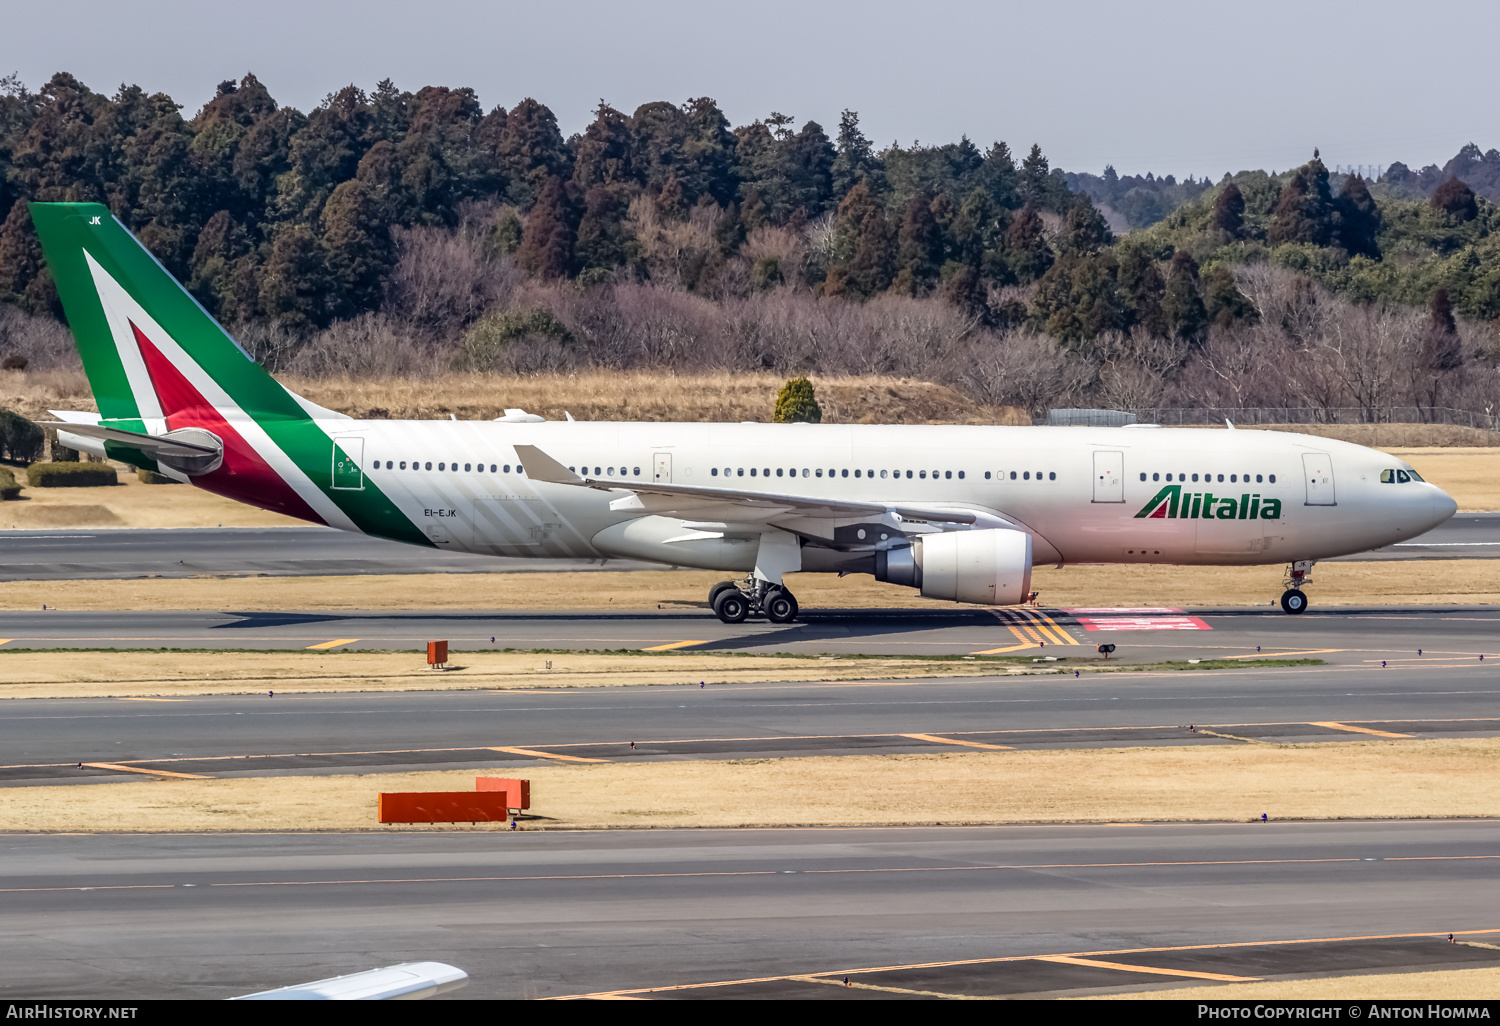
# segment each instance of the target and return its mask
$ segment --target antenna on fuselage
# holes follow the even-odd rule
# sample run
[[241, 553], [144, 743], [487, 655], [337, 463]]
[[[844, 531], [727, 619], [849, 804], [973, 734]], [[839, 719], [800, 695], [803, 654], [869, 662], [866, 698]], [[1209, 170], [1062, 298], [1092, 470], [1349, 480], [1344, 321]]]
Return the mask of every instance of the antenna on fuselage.
[[1226, 426], [1228, 430], [1234, 430], [1235, 428], [1232, 422], [1227, 418], [1225, 420]]

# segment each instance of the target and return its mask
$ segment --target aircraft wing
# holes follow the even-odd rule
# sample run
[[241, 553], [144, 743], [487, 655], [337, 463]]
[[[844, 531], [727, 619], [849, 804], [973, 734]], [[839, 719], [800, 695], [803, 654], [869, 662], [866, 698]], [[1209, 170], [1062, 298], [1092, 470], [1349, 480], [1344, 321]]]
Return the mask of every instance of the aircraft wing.
[[[670, 509], [709, 506], [734, 508], [761, 520], [784, 513], [820, 518], [837, 519], [893, 513], [905, 520], [958, 524], [975, 524], [978, 517], [969, 512], [802, 496], [721, 487], [597, 479], [579, 476], [535, 446], [521, 444], [514, 447], [527, 475], [535, 480], [612, 491], [628, 491], [647, 500], [640, 507], [650, 512], [665, 512]], [[668, 499], [667, 503], [649, 502], [653, 497]]]

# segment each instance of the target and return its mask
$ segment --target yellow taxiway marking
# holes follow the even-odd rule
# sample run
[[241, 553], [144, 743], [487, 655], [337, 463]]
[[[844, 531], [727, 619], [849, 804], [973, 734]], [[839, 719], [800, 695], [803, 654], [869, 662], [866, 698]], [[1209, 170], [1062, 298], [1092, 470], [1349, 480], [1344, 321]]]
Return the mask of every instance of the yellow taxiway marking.
[[1039, 646], [1033, 642], [1027, 642], [1017, 645], [973, 652], [970, 655], [981, 655], [1000, 654], [1038, 648]]
[[1061, 955], [1039, 956], [1035, 961], [1040, 961], [1142, 973], [1230, 982], [1246, 982], [1256, 980], [1261, 978], [1214, 973], [1135, 965], [1080, 957]]
[[306, 650], [325, 650], [353, 643], [361, 639], [337, 639], [322, 643], [307, 646]]
[[950, 738], [930, 734], [916, 733], [898, 735], [907, 738], [945, 744], [993, 750], [1011, 750], [1012, 746], [997, 745]]
[[152, 769], [141, 767], [118, 764], [96, 762], [81, 764], [86, 767], [166, 777], [188, 779], [213, 779], [204, 775]]
[[707, 641], [699, 640], [684, 640], [651, 647], [644, 648], [640, 651], [649, 652], [667, 651], [696, 645], [708, 643]]
[[1412, 739], [1413, 735], [1383, 731], [1370, 728], [1349, 725], [1344, 723], [1333, 721], [1309, 721], [1310, 725], [1395, 739]]
[[1294, 651], [1260, 652], [1248, 654], [1223, 656], [1219, 658], [1228, 659], [1280, 658], [1286, 657], [1340, 652], [1348, 650], [1335, 648], [1327, 648], [1323, 649]]
[[949, 1000], [986, 1000], [986, 997], [876, 985], [851, 981], [847, 982], [837, 978], [807, 975], [787, 977], [792, 981], [832, 985], [845, 988], [937, 998]]
[[149, 697], [122, 697], [117, 700], [128, 701], [157, 702], [184, 702], [191, 701], [188, 699], [155, 698]]
[[609, 761], [602, 759], [586, 758], [552, 753], [519, 747], [492, 747], [488, 749], [494, 751], [540, 758], [583, 763], [603, 763]]
[[16, 639], [0, 639], [0, 645], [8, 644], [11, 641]]
[[1063, 644], [1078, 645], [1081, 643], [1067, 633], [1065, 629], [1059, 625], [1049, 616], [1040, 612], [1023, 612], [1022, 614], [1035, 622], [1039, 621], [1047, 626]]

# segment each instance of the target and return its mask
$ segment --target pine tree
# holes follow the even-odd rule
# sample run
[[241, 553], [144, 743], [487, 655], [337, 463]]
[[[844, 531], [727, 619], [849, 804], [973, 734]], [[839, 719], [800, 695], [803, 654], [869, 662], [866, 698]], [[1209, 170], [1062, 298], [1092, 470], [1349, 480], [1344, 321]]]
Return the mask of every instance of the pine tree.
[[1444, 288], [1439, 288], [1434, 291], [1430, 306], [1430, 318], [1423, 340], [1423, 363], [1429, 369], [1435, 371], [1449, 371], [1459, 368], [1464, 360], [1461, 342], [1448, 291]]
[[1216, 266], [1203, 280], [1204, 303], [1207, 316], [1217, 327], [1226, 328], [1236, 323], [1253, 324], [1259, 320], [1259, 313], [1254, 305], [1239, 288], [1231, 271], [1223, 266]]
[[634, 240], [624, 222], [626, 207], [616, 190], [596, 185], [584, 197], [584, 211], [578, 227], [576, 247], [577, 266], [585, 270], [590, 268], [607, 269], [630, 263], [634, 255]]
[[574, 160], [573, 181], [582, 192], [596, 185], [626, 184], [634, 180], [632, 131], [628, 118], [601, 99], [595, 111], [595, 119], [576, 142]]
[[1312, 161], [1298, 169], [1283, 189], [1276, 205], [1268, 237], [1271, 243], [1304, 243], [1320, 246], [1330, 245], [1334, 240], [1336, 226], [1334, 205], [1326, 166], [1315, 156]]
[[1169, 334], [1162, 308], [1166, 285], [1155, 254], [1140, 244], [1125, 244], [1119, 247], [1117, 279], [1126, 311], [1127, 325], [1137, 328], [1152, 337], [1162, 338]]
[[1378, 235], [1381, 229], [1381, 215], [1364, 179], [1358, 175], [1352, 175], [1346, 179], [1343, 189], [1335, 204], [1338, 215], [1338, 243], [1351, 254], [1363, 255], [1375, 259], [1379, 259]]
[[1045, 236], [1044, 226], [1035, 206], [1028, 201], [1015, 216], [1005, 235], [1006, 260], [1015, 276], [1023, 284], [1039, 279], [1053, 263], [1053, 256]]
[[894, 247], [883, 209], [870, 193], [867, 185], [862, 183], [855, 186], [841, 204], [836, 219], [833, 246], [823, 292], [828, 295], [865, 299], [885, 290], [892, 284]]
[[1433, 210], [1442, 212], [1458, 222], [1464, 222], [1475, 219], [1478, 213], [1477, 201], [1473, 190], [1465, 183], [1455, 177], [1451, 177], [1438, 187], [1431, 197], [1430, 205]]
[[788, 380], [778, 393], [772, 419], [773, 423], [821, 423], [822, 411], [816, 400], [814, 387], [806, 375]]
[[833, 197], [842, 198], [857, 184], [864, 181], [875, 195], [883, 194], [886, 187], [883, 168], [870, 143], [859, 128], [857, 112], [845, 109], [841, 114], [835, 158], [830, 169]]
[[1079, 193], [1074, 199], [1068, 210], [1062, 238], [1062, 246], [1066, 251], [1079, 254], [1086, 254], [1096, 252], [1113, 241], [1107, 222], [1094, 206], [1086, 194]]
[[361, 181], [351, 180], [340, 183], [324, 207], [322, 218], [324, 259], [330, 286], [330, 310], [334, 317], [347, 317], [376, 308], [379, 304], [390, 259], [390, 227], [382, 221], [378, 205]]
[[1049, 193], [1048, 181], [1049, 173], [1049, 165], [1038, 144], [1034, 143], [1028, 155], [1022, 162], [1021, 177], [1022, 194], [1026, 201], [1036, 206], [1044, 206]]
[[550, 177], [569, 175], [569, 154], [553, 113], [545, 106], [530, 98], [526, 98], [516, 105], [507, 115], [496, 145], [495, 159], [498, 172], [506, 182], [506, 199], [524, 209], [532, 204]]
[[933, 215], [933, 200], [923, 194], [916, 194], [905, 204], [897, 237], [897, 272], [891, 288], [895, 292], [914, 296], [926, 293], [937, 281], [943, 257], [943, 241], [941, 229]]
[[1215, 199], [1213, 219], [1214, 227], [1234, 239], [1242, 238], [1244, 233], [1245, 200], [1237, 184], [1231, 181], [1219, 194]]
[[279, 229], [260, 277], [260, 305], [266, 315], [285, 327], [300, 329], [325, 324], [327, 315], [328, 281], [323, 252], [311, 230], [303, 224], [288, 224]]
[[554, 175], [544, 185], [526, 220], [521, 244], [517, 252], [517, 262], [526, 271], [541, 278], [560, 278], [570, 276], [573, 270], [575, 237], [573, 225], [572, 204], [566, 187], [560, 177]]
[[1208, 314], [1199, 291], [1199, 273], [1197, 264], [1186, 250], [1179, 250], [1173, 256], [1169, 266], [1162, 302], [1162, 313], [1168, 331], [1175, 337], [1191, 341], [1200, 340], [1209, 323]]

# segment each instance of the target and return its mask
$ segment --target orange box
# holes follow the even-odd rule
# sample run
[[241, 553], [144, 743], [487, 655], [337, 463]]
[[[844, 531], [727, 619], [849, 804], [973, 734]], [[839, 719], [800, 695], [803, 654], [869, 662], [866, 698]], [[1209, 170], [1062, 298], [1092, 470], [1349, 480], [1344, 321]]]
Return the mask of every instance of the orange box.
[[476, 777], [476, 791], [483, 792], [506, 791], [510, 796], [510, 808], [519, 809], [530, 809], [530, 781], [518, 779]]
[[448, 641], [429, 641], [427, 647], [427, 661], [429, 665], [443, 665], [448, 661]]
[[493, 822], [502, 822], [508, 818], [508, 791], [488, 791], [484, 792], [415, 792], [379, 793], [379, 823]]

